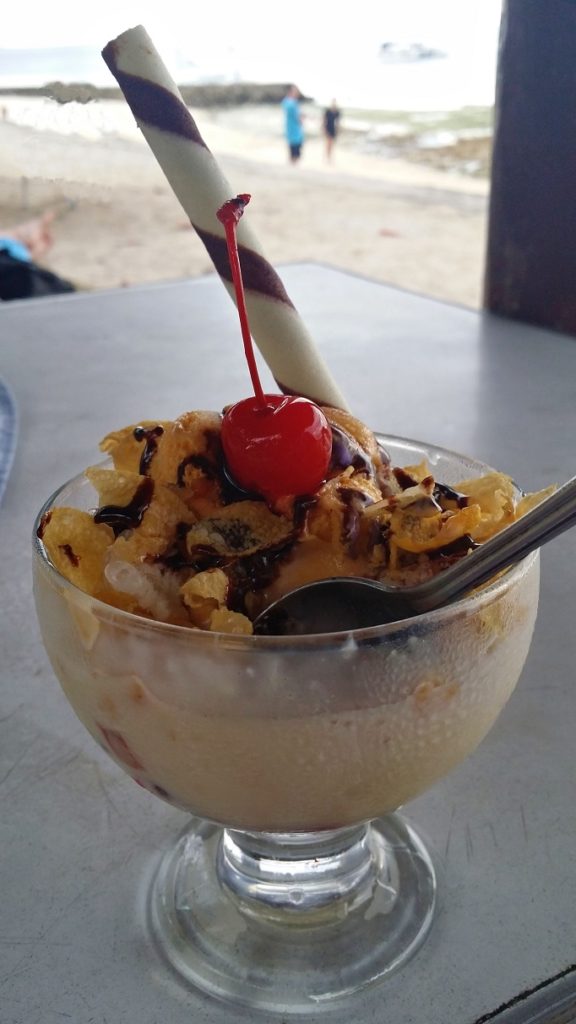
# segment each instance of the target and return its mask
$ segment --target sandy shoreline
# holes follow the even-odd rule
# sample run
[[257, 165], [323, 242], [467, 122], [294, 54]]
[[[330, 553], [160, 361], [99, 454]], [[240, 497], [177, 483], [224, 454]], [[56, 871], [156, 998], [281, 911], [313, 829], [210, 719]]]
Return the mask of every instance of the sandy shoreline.
[[[480, 305], [484, 256], [488, 182], [418, 164], [359, 152], [343, 143], [338, 146], [333, 165], [326, 165], [320, 138], [311, 133], [301, 166], [287, 166], [282, 137], [251, 129], [250, 124], [201, 110], [197, 115], [199, 127], [235, 190], [252, 192], [251, 223], [272, 263], [317, 260], [421, 293], [473, 307]], [[211, 263], [145, 144], [134, 134], [133, 138], [111, 134], [95, 139], [0, 121], [0, 225], [2, 229], [48, 206], [62, 211], [55, 229], [56, 243], [45, 264], [81, 287], [99, 289], [193, 276], [213, 271]]]

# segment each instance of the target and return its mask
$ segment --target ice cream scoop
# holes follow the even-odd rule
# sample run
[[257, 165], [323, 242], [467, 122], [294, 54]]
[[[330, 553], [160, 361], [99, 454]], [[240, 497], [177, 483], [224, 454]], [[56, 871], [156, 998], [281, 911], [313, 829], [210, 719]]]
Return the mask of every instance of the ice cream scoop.
[[441, 573], [418, 585], [399, 588], [373, 580], [355, 577], [335, 577], [306, 584], [286, 594], [263, 611], [254, 621], [254, 633], [262, 635], [285, 635], [326, 633], [368, 627], [401, 620], [438, 608], [462, 596], [572, 526], [576, 520], [576, 476], [523, 516]]

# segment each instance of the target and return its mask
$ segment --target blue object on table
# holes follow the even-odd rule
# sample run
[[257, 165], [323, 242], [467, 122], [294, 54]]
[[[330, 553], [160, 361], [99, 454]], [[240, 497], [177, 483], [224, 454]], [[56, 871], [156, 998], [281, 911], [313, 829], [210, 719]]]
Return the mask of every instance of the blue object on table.
[[17, 435], [17, 414], [15, 401], [11, 392], [5, 383], [0, 378], [0, 503], [7, 483], [15, 452]]
[[0, 237], [0, 249], [6, 250], [13, 258], [26, 262], [31, 262], [31, 255], [26, 245], [17, 240], [9, 237]]

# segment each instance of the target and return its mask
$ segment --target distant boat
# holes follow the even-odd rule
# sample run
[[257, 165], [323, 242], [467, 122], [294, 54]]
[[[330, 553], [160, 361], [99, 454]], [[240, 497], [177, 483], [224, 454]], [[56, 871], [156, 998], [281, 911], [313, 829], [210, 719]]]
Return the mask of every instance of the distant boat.
[[387, 63], [410, 63], [425, 60], [446, 58], [446, 54], [442, 51], [416, 42], [404, 44], [400, 44], [392, 41], [388, 41], [381, 44], [379, 54], [380, 60]]

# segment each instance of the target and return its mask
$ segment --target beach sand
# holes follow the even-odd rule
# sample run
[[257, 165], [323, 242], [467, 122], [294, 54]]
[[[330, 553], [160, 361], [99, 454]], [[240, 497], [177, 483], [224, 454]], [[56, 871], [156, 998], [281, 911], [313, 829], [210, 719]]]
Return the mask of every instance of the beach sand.
[[[344, 141], [338, 143], [332, 165], [326, 164], [319, 136], [308, 139], [300, 165], [288, 165], [281, 135], [253, 130], [248, 113], [240, 119], [196, 110], [197, 124], [236, 192], [251, 192], [250, 222], [273, 264], [300, 261], [321, 262], [419, 293], [478, 309], [481, 300], [488, 190], [487, 181], [405, 160], [367, 153]], [[174, 280], [214, 272], [210, 261], [143, 139], [110, 134], [95, 139], [12, 123], [9, 118], [0, 122], [0, 230], [49, 207], [60, 212], [55, 227], [55, 244], [44, 264], [82, 288], [105, 289], [163, 280]]]

